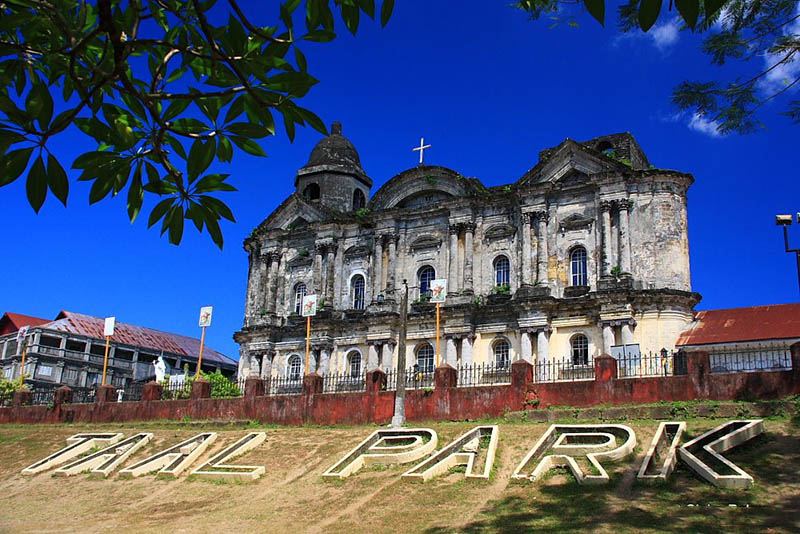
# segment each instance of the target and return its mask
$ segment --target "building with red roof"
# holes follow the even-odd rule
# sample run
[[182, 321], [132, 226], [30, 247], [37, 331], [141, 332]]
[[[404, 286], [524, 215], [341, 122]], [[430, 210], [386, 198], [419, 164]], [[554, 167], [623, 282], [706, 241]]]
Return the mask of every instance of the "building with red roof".
[[[78, 388], [90, 387], [100, 382], [105, 356], [104, 318], [62, 310], [53, 321], [10, 312], [6, 312], [0, 320], [0, 367], [6, 379], [19, 379], [23, 349], [17, 341], [17, 333], [24, 325], [29, 327], [26, 337], [27, 346], [25, 372], [27, 381], [37, 386], [56, 385], [67, 385]], [[145, 381], [155, 376], [153, 363], [160, 355], [166, 364], [167, 374], [180, 374], [186, 364], [193, 372], [196, 367], [200, 346], [199, 339], [117, 321], [109, 347], [107, 383], [123, 388], [133, 382]], [[209, 372], [220, 370], [223, 374], [231, 375], [237, 370], [237, 362], [207, 346], [203, 349], [203, 370]]]

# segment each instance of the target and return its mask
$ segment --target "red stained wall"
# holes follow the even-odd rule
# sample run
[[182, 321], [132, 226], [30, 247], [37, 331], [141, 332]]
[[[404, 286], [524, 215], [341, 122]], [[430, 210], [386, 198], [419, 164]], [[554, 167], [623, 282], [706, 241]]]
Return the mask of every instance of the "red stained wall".
[[[460, 420], [499, 416], [506, 412], [557, 405], [570, 406], [617, 405], [701, 399], [730, 400], [777, 398], [800, 393], [800, 342], [792, 347], [793, 371], [711, 374], [708, 354], [702, 351], [688, 354], [688, 374], [684, 376], [622, 379], [616, 378], [616, 363], [611, 357], [598, 357], [595, 361], [597, 380], [556, 383], [532, 383], [532, 366], [522, 361], [512, 364], [512, 385], [455, 388], [456, 371], [449, 367], [437, 368], [433, 390], [408, 390], [406, 394], [406, 413], [408, 421], [443, 420]], [[248, 387], [246, 397], [228, 399], [158, 400], [120, 403], [112, 402], [89, 404], [58, 404], [51, 408], [44, 406], [16, 406], [0, 408], [0, 423], [109, 422], [143, 421], [160, 419], [177, 420], [185, 418], [225, 420], [248, 419], [288, 425], [315, 424], [385, 424], [391, 420], [395, 398], [395, 391], [381, 391], [380, 384], [386, 377], [380, 370], [369, 374], [367, 392], [327, 394], [320, 393], [322, 379], [315, 375], [304, 377], [303, 394], [290, 396], [257, 396], [250, 393], [261, 389]]]

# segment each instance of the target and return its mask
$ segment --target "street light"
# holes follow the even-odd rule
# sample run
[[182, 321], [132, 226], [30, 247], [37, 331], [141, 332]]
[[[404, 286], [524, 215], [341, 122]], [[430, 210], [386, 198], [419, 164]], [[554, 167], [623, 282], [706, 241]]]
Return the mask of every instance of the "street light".
[[[799, 288], [800, 286], [800, 248], [789, 249], [788, 227], [792, 224], [792, 216], [787, 214], [782, 215], [776, 215], [776, 225], [783, 227], [785, 250], [788, 253], [795, 253], [797, 261], [798, 281]], [[796, 219], [799, 225], [800, 223], [800, 211], [796, 215]]]

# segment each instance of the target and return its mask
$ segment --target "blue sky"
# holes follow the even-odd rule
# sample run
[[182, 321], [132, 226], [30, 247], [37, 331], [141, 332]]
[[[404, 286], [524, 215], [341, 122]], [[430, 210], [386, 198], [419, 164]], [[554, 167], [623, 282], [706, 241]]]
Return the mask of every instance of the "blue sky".
[[[705, 80], [723, 73], [697, 50], [698, 39], [665, 18], [648, 35], [620, 36], [612, 21], [605, 28], [582, 15], [577, 29], [564, 24], [549, 30], [550, 21], [533, 22], [503, 2], [438, 2], [400, 1], [387, 28], [365, 19], [355, 38], [341, 28], [338, 40], [327, 44], [309, 43], [305, 48], [310, 72], [322, 80], [301, 103], [319, 114], [327, 124], [337, 119], [361, 154], [362, 166], [374, 181], [373, 193], [392, 176], [416, 164], [418, 155], [411, 151], [422, 135], [433, 146], [425, 155], [427, 163], [446, 166], [491, 185], [513, 182], [537, 162], [538, 152], [569, 137], [580, 141], [604, 134], [631, 131], [654, 166], [693, 173], [696, 181], [689, 191], [689, 229], [693, 288], [704, 296], [698, 310], [799, 301], [794, 257], [784, 253], [781, 229], [774, 227], [774, 214], [800, 211], [800, 182], [797, 169], [798, 128], [780, 115], [780, 101], [764, 106], [761, 116], [767, 128], [755, 135], [718, 137], [709, 123], [677, 112], [668, 102], [673, 86], [685, 79]], [[26, 204], [23, 179], [0, 190], [0, 216], [6, 235], [2, 265], [3, 310], [50, 318], [65, 309], [199, 337], [197, 321], [200, 306], [214, 305], [214, 321], [206, 336], [208, 345], [238, 359], [232, 334], [242, 325], [247, 267], [242, 241], [292, 190], [294, 175], [321, 136], [311, 129], [300, 129], [293, 145], [282, 134], [262, 141], [268, 159], [238, 153], [231, 165], [214, 164], [213, 170], [230, 173], [238, 192], [224, 195], [239, 222], [223, 224], [226, 245], [221, 252], [208, 237], [187, 226], [182, 245], [174, 247], [145, 225], [151, 202], [132, 226], [127, 219], [123, 196], [88, 206], [89, 183], [72, 182], [68, 209], [49, 196], [39, 216]], [[55, 139], [53, 149], [66, 165], [92, 145], [73, 132]], [[795, 246], [800, 246], [800, 227], [796, 223], [791, 232]]]

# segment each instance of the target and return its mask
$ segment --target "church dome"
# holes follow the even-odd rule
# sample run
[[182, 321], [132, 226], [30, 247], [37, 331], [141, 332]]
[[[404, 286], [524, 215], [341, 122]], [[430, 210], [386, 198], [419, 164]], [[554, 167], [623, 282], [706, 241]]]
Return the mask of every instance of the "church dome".
[[322, 139], [314, 148], [311, 153], [308, 162], [301, 168], [307, 170], [315, 167], [326, 166], [338, 167], [347, 172], [354, 172], [361, 175], [366, 175], [361, 166], [359, 155], [352, 143], [342, 135], [342, 125], [338, 122], [334, 122], [331, 127], [330, 134]]

